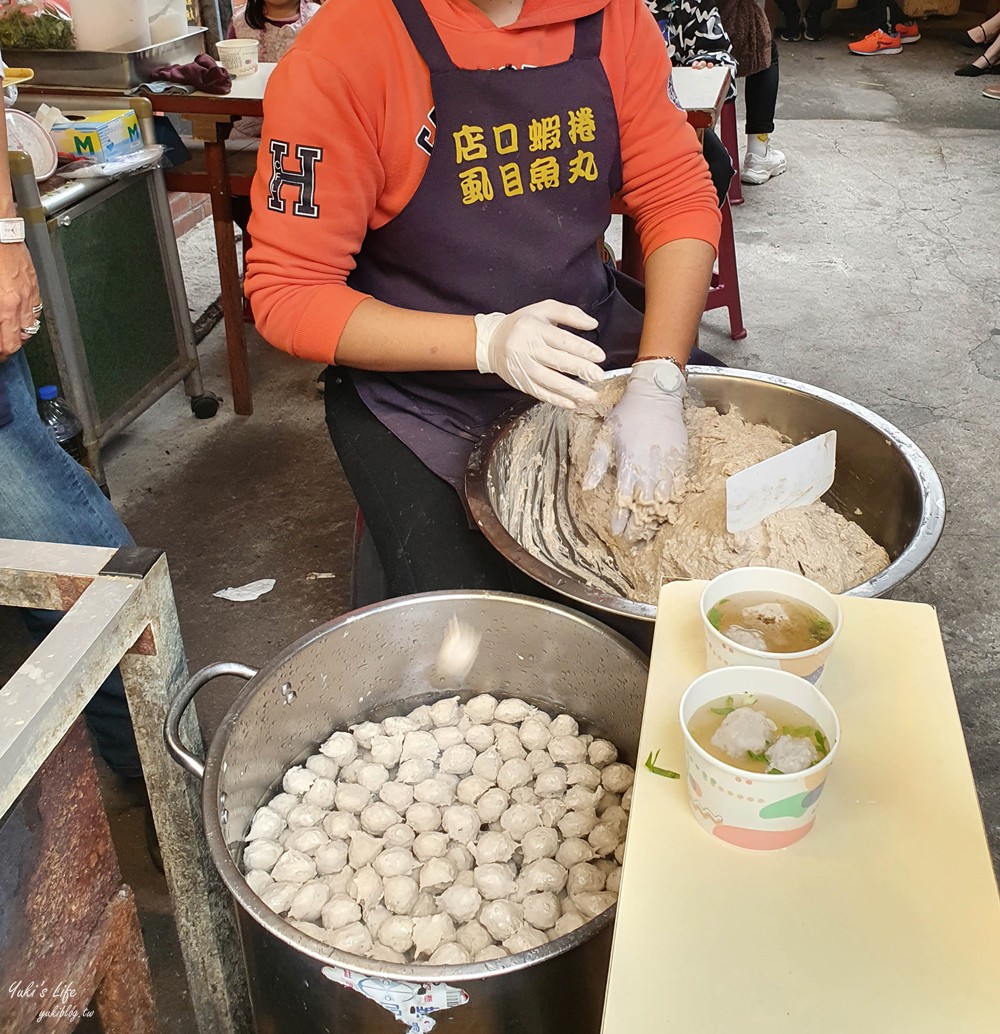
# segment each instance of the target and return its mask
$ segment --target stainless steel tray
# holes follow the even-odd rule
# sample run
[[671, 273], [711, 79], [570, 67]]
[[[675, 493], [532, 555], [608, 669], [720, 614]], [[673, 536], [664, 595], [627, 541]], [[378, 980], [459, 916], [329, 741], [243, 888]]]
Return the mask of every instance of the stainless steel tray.
[[205, 50], [204, 37], [208, 29], [192, 26], [186, 35], [141, 50], [99, 52], [67, 50], [9, 50], [4, 53], [4, 61], [11, 66], [30, 68], [36, 72], [32, 85], [125, 90], [147, 81], [154, 70], [165, 65], [189, 63]]

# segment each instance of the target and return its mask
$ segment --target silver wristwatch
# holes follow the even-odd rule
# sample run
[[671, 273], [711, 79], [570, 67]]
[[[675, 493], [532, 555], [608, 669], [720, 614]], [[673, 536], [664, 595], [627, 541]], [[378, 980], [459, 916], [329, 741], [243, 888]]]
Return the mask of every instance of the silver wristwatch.
[[661, 390], [669, 394], [684, 396], [686, 388], [686, 370], [680, 361], [671, 356], [643, 356], [636, 359], [633, 366], [633, 375], [638, 371], [643, 371], [640, 375], [644, 380], [651, 380]]
[[6, 218], [0, 219], [0, 244], [23, 243], [25, 240], [25, 232], [24, 219], [19, 218]]

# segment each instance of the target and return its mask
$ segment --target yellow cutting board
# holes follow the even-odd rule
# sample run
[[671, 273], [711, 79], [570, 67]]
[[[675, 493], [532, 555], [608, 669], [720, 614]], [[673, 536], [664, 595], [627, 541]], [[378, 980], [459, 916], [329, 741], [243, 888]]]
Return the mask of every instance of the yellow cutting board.
[[1000, 902], [935, 612], [928, 606], [881, 600], [843, 598], [845, 624], [822, 685], [842, 721], [842, 744], [821, 800], [815, 827], [801, 842], [777, 852], [749, 852], [718, 841], [697, 826], [690, 812], [685, 781], [660, 778], [640, 766], [650, 751], [661, 750], [657, 765], [684, 773], [684, 756], [677, 710], [682, 691], [705, 670], [704, 639], [697, 608], [703, 582], [667, 584], [660, 598], [602, 1034], [941, 1034], [996, 1034], [1000, 1029]]

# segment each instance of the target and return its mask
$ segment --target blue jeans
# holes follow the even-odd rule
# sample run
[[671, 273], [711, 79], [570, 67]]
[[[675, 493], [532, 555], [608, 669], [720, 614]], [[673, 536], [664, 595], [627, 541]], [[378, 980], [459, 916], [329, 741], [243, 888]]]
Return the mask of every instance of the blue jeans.
[[[13, 419], [0, 428], [0, 537], [7, 538], [115, 548], [133, 544], [131, 536], [93, 479], [63, 450], [38, 416], [34, 388], [23, 350], [0, 364], [0, 385], [5, 390]], [[85, 716], [103, 757], [114, 771], [124, 778], [141, 776], [141, 768], [120, 673], [116, 667], [85, 710]], [[24, 611], [28, 630], [39, 642], [62, 616], [58, 611]]]

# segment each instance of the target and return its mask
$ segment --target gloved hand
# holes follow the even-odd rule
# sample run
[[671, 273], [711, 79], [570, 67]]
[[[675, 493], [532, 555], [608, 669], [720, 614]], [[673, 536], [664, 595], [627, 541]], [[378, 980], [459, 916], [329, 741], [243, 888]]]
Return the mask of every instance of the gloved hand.
[[595, 443], [583, 485], [584, 490], [595, 489], [613, 464], [617, 471], [616, 498], [611, 520], [611, 533], [628, 538], [637, 538], [636, 505], [645, 506], [669, 500], [673, 487], [674, 479], [687, 457], [688, 441], [683, 416], [683, 402], [686, 391], [686, 383], [678, 368], [668, 360], [654, 360], [635, 364], [622, 398], [605, 420], [604, 426]]
[[577, 307], [549, 299], [522, 308], [510, 314], [497, 313], [476, 315], [476, 361], [479, 372], [496, 374], [513, 387], [540, 400], [562, 408], [573, 409], [580, 402], [593, 402], [597, 396], [593, 389], [572, 378], [595, 382], [604, 376], [598, 365], [606, 356], [598, 346], [560, 328], [564, 326], [582, 330], [594, 330], [599, 322]]

